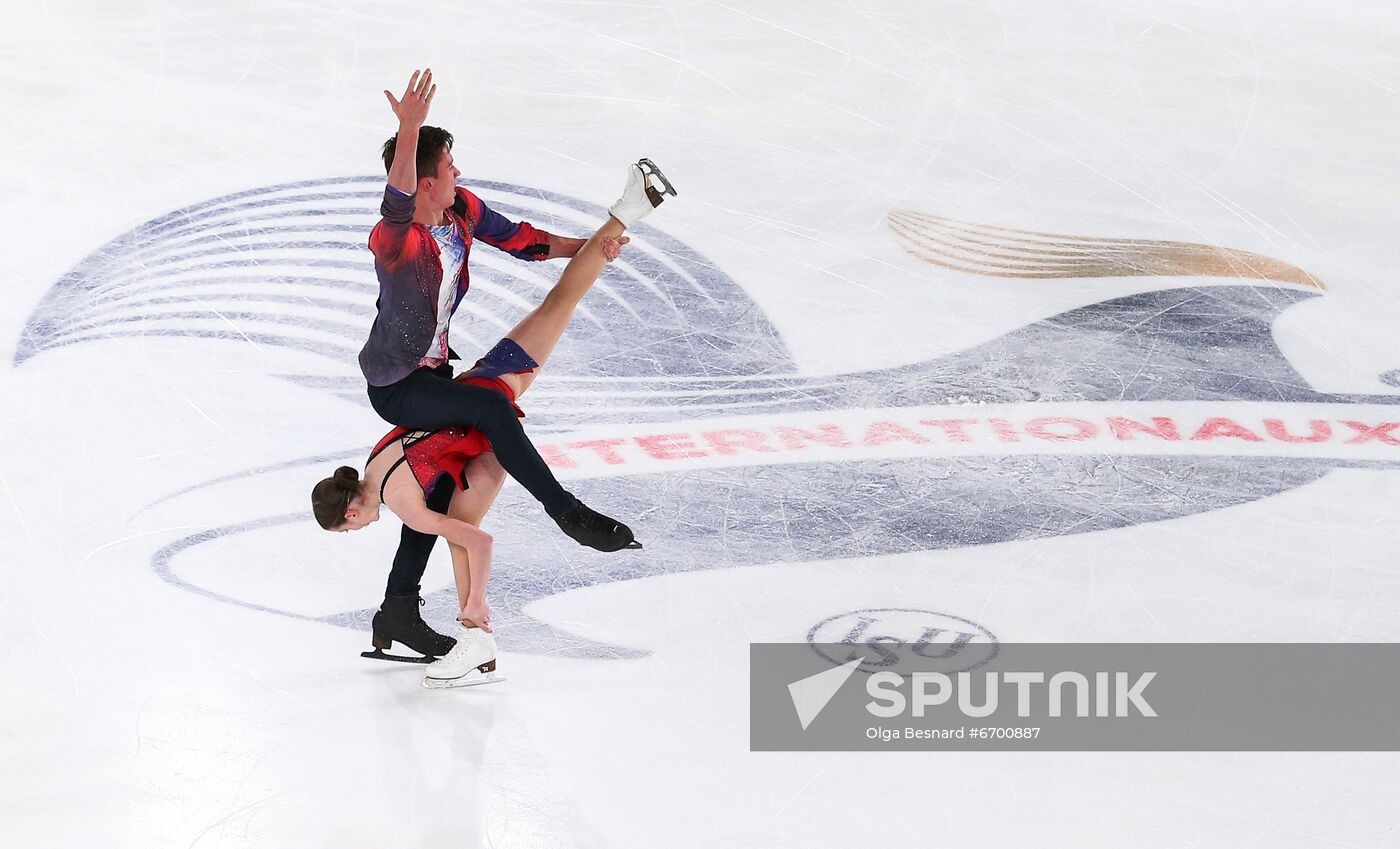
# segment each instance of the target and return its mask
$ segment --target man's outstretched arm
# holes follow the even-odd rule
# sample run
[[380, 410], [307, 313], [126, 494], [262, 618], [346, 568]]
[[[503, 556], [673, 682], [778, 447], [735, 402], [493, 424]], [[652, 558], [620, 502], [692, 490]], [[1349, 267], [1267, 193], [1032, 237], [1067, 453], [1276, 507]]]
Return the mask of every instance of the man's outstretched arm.
[[573, 257], [582, 247], [586, 240], [558, 236], [537, 228], [527, 222], [514, 222], [489, 207], [471, 191], [459, 186], [459, 193], [465, 193], [469, 211], [475, 222], [473, 237], [521, 259], [532, 260], [542, 260]]

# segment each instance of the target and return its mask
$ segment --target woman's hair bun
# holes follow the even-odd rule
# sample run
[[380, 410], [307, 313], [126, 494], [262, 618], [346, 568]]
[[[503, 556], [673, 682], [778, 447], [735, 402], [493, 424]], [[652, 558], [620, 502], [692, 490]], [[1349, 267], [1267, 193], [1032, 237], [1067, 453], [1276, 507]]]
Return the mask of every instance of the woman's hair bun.
[[355, 468], [348, 466], [341, 466], [334, 471], [333, 475], [333, 479], [338, 486], [351, 489], [358, 489], [359, 481], [359, 473]]

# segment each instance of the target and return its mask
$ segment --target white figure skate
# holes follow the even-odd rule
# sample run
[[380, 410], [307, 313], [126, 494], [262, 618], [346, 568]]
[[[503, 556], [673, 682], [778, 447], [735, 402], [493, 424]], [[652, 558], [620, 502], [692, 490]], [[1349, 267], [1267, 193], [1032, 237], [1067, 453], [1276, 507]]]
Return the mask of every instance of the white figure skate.
[[470, 628], [460, 624], [455, 634], [456, 644], [446, 655], [428, 665], [423, 685], [430, 689], [453, 688], [500, 682], [505, 678], [496, 672], [496, 661], [497, 647], [492, 635], [477, 628]]
[[677, 196], [677, 191], [650, 159], [643, 158], [629, 168], [628, 180], [621, 198], [609, 208], [609, 214], [629, 228], [642, 219], [663, 202], [666, 195]]

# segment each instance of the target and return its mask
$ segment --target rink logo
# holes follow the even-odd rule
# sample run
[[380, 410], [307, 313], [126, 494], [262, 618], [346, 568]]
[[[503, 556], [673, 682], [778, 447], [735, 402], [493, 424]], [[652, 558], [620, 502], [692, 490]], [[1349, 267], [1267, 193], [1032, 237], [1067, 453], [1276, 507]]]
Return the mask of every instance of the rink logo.
[[922, 260], [958, 272], [1013, 279], [1076, 279], [1118, 277], [1227, 277], [1272, 281], [1326, 289], [1320, 280], [1296, 265], [1253, 252], [1207, 244], [1141, 239], [1098, 238], [991, 226], [904, 210], [891, 210], [885, 220], [906, 252]]
[[806, 640], [820, 656], [841, 669], [851, 665], [867, 673], [883, 670], [901, 674], [901, 669], [912, 664], [921, 669], [935, 668], [946, 673], [966, 671], [985, 664], [997, 655], [999, 643], [991, 631], [973, 620], [929, 610], [906, 608], [871, 608], [852, 611], [822, 620], [809, 629]]
[[[784, 417], [783, 423], [757, 416], [738, 427], [681, 429], [672, 423], [662, 432], [540, 443], [539, 449], [547, 464], [556, 469], [600, 471], [622, 466], [698, 466], [798, 462], [817, 456], [850, 459], [862, 457], [1042, 453], [1050, 449], [1058, 453], [1129, 452], [1139, 455], [1177, 455], [1207, 451], [1214, 454], [1295, 452], [1305, 445], [1313, 456], [1400, 458], [1400, 421], [1378, 418], [1394, 411], [1367, 410], [1377, 418], [1360, 419], [1357, 408], [1334, 405], [1337, 417], [1300, 416], [1285, 405], [1259, 405], [1265, 413], [1272, 406], [1277, 415], [1208, 414], [1200, 411], [1182, 412], [1169, 403], [1159, 403], [1131, 413], [1121, 404], [1064, 404], [1067, 415], [1028, 415], [1011, 409], [1001, 416], [951, 416], [935, 407], [853, 413], [840, 422], [814, 415]], [[1328, 406], [1316, 405], [1313, 412], [1328, 412]]]
[[[697, 248], [645, 223], [633, 229], [628, 261], [610, 265], [578, 320], [593, 327], [562, 340], [548, 379], [529, 395], [529, 426], [547, 460], [593, 501], [636, 515], [649, 569], [676, 571], [890, 555], [1094, 532], [1178, 518], [1258, 501], [1318, 481], [1336, 468], [1400, 468], [1400, 426], [1395, 395], [1326, 392], [1313, 388], [1274, 341], [1273, 323], [1286, 309], [1321, 296], [1323, 285], [1300, 269], [1267, 257], [1199, 245], [1030, 234], [898, 213], [890, 219], [907, 251], [955, 272], [1027, 279], [1197, 275], [1216, 279], [1104, 299], [1045, 315], [962, 350], [886, 366], [813, 375], [793, 354], [777, 327], [737, 281]], [[134, 337], [194, 340], [217, 348], [228, 373], [261, 374], [317, 395], [312, 409], [328, 411], [326, 397], [363, 407], [365, 383], [355, 367], [373, 294], [373, 268], [363, 239], [378, 219], [383, 174], [255, 187], [160, 215], [101, 245], [55, 282], [29, 315], [15, 347], [15, 367], [63, 347], [112, 343], [115, 356], [168, 358], [170, 349], [120, 343]], [[325, 612], [313, 602], [290, 602], [273, 575], [227, 568], [230, 544], [257, 549], [251, 561], [285, 565], [274, 553], [309, 520], [303, 511], [264, 516], [255, 509], [221, 526], [202, 528], [167, 542], [151, 556], [155, 574], [180, 589], [254, 610], [360, 629], [373, 608]], [[537, 544], [512, 551], [512, 591], [500, 599], [521, 650], [583, 657], [636, 657], [642, 652], [568, 634], [523, 612], [537, 598], [637, 576], [589, 553]], [[520, 319], [539, 294], [538, 267], [495, 260], [473, 268], [473, 290], [457, 329], [483, 346]], [[269, 457], [259, 466], [183, 482], [147, 510], [216, 488], [301, 486], [309, 471], [336, 462], [360, 462], [376, 434], [366, 434], [364, 445], [337, 444], [314, 456]], [[470, 186], [498, 212], [569, 233], [592, 227], [602, 210], [593, 204], [533, 186], [470, 179]], [[881, 620], [825, 662], [840, 666], [859, 643], [865, 672], [882, 669], [891, 636], [918, 647], [921, 634]], [[503, 542], [556, 536], [537, 510], [517, 509], [508, 490], [497, 515]], [[430, 595], [427, 614], [450, 620], [455, 598], [448, 588]], [[296, 399], [273, 392], [254, 418], [297, 407]], [[921, 648], [927, 654], [958, 628], [949, 625]], [[949, 657], [963, 662], [982, 639], [977, 636]], [[654, 510], [659, 492], [683, 509]]]

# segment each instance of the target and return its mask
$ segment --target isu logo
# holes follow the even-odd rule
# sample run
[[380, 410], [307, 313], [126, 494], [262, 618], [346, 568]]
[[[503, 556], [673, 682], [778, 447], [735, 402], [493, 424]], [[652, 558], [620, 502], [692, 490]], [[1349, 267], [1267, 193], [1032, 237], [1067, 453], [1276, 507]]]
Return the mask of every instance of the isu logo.
[[[1186, 243], [1062, 235], [983, 226], [905, 210], [887, 216], [894, 240], [938, 274], [1038, 280], [1163, 276], [1162, 288], [1050, 314], [969, 349], [893, 367], [834, 374], [804, 372], [766, 316], [737, 283], [692, 247], [646, 224], [635, 228], [627, 262], [611, 265], [552, 360], [550, 378], [530, 393], [527, 425], [552, 465], [582, 499], [629, 519], [648, 548], [625, 561], [581, 550], [558, 535], [540, 510], [508, 491], [490, 519], [503, 569], [493, 607], [514, 648], [572, 656], [625, 657], [643, 653], [562, 632], [524, 612], [531, 601], [576, 588], [667, 572], [894, 554], [1095, 531], [1177, 518], [1259, 500], [1320, 479], [1336, 468], [1392, 470], [1400, 460], [1397, 395], [1328, 393], [1311, 387], [1273, 342], [1272, 322], [1294, 304], [1323, 296], [1324, 283], [1289, 263], [1243, 251]], [[55, 284], [29, 318], [17, 347], [16, 366], [55, 348], [131, 336], [194, 337], [212, 344], [252, 345], [279, 358], [275, 377], [327, 399], [327, 419], [366, 403], [355, 356], [364, 338], [376, 286], [364, 240], [377, 216], [382, 177], [357, 177], [272, 186], [218, 198], [153, 219], [95, 251]], [[359, 628], [371, 611], [289, 609], [278, 591], [282, 571], [316, 568], [302, 556], [307, 514], [250, 515], [171, 540], [152, 555], [155, 572], [174, 585], [247, 608]], [[483, 350], [537, 298], [539, 282], [521, 263], [495, 261], [487, 251], [476, 258], [473, 291], [458, 323], [457, 348]], [[959, 630], [952, 617], [930, 612], [865, 611], [823, 625], [820, 639], [862, 644], [878, 664], [885, 635], [918, 647], [922, 628], [943, 628], [921, 651]], [[173, 500], [247, 482], [301, 492], [312, 475], [333, 462], [363, 460], [373, 433], [365, 441], [195, 482], [144, 508], [156, 512]], [[563, 232], [584, 232], [602, 213], [591, 204], [531, 187], [470, 181], [494, 209]], [[377, 584], [387, 563], [365, 565], [366, 582]], [[429, 604], [447, 609], [455, 599], [443, 590]], [[345, 564], [323, 564], [341, 583]]]
[[971, 620], [929, 610], [898, 608], [874, 608], [853, 611], [824, 619], [809, 630], [807, 638], [819, 655], [838, 667], [859, 659], [858, 669], [867, 672], [883, 670], [900, 672], [901, 660], [910, 660], [922, 671], [937, 671], [951, 674], [980, 666], [997, 655], [999, 642], [988, 629]]

